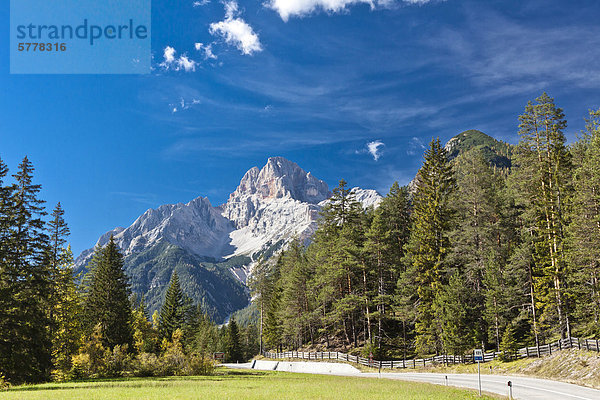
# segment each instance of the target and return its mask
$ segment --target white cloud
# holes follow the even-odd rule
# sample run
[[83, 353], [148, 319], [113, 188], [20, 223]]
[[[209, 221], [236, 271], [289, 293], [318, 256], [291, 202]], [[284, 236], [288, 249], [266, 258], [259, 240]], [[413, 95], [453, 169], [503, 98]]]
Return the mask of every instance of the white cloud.
[[212, 51], [212, 44], [209, 44], [205, 45], [202, 43], [195, 43], [195, 49], [198, 51], [203, 51], [204, 55], [204, 59], [217, 59], [217, 57]]
[[210, 24], [209, 31], [212, 35], [217, 35], [222, 37], [226, 43], [237, 47], [243, 54], [248, 55], [262, 51], [262, 46], [258, 36], [253, 30], [251, 26], [242, 19], [238, 17], [239, 13], [238, 5], [236, 1], [227, 1], [224, 3], [225, 11], [225, 20]]
[[195, 61], [190, 59], [184, 54], [176, 58], [176, 50], [170, 46], [166, 46], [163, 53], [163, 57], [164, 61], [158, 65], [166, 70], [173, 70], [178, 71], [183, 70], [187, 72], [195, 71], [196, 67], [199, 64]]
[[173, 63], [175, 59], [174, 54], [175, 56], [176, 51], [173, 47], [167, 46], [166, 46], [164, 50], [164, 54], [163, 55], [165, 64], [169, 64]]
[[379, 161], [378, 160], [381, 156], [381, 150], [380, 152], [381, 147], [385, 146], [385, 144], [379, 140], [376, 140], [371, 142], [367, 143], [367, 149], [375, 161]]
[[347, 7], [358, 4], [368, 4], [372, 9], [379, 8], [384, 8], [391, 7], [399, 1], [410, 4], [419, 5], [425, 4], [436, 0], [345, 0], [267, 0], [265, 6], [274, 10], [278, 13], [283, 20], [287, 22], [291, 16], [302, 17], [320, 11], [324, 11], [328, 13], [338, 13], [347, 10]]
[[198, 1], [194, 1], [193, 3], [193, 7], [196, 7], [203, 6], [210, 3], [210, 0], [202, 0]]

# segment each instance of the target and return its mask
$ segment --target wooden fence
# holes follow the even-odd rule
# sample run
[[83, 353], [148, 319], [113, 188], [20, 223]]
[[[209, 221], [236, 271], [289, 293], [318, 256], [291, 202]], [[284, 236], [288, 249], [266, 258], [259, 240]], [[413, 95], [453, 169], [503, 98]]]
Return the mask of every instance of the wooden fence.
[[[291, 351], [282, 353], [264, 352], [263, 355], [268, 358], [277, 359], [329, 360], [343, 361], [358, 364], [369, 367], [385, 369], [408, 368], [413, 369], [430, 365], [439, 365], [470, 364], [475, 362], [473, 353], [461, 356], [445, 355], [441, 355], [428, 358], [382, 361], [368, 359], [339, 352], [305, 352]], [[567, 338], [549, 344], [519, 349], [512, 358], [517, 358], [538, 357], [551, 354], [564, 349], [573, 349], [571, 348], [600, 352], [600, 340], [596, 339], [589, 339]], [[503, 352], [492, 351], [484, 353], [483, 362], [491, 361], [499, 357]]]

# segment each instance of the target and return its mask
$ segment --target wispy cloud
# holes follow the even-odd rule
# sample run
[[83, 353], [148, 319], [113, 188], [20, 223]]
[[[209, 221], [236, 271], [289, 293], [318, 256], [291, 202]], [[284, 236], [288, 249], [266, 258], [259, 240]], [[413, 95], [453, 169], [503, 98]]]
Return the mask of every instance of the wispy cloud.
[[168, 105], [171, 107], [172, 113], [175, 113], [181, 111], [186, 110], [192, 107], [193, 106], [201, 103], [201, 99], [191, 99], [191, 101], [187, 101], [182, 97], [178, 103], [173, 103]]
[[110, 191], [110, 195], [126, 198], [130, 201], [132, 201], [147, 205], [156, 206], [157, 204], [157, 195], [153, 193], [142, 193], [119, 191], [111, 192]]
[[254, 31], [252, 27], [241, 18], [237, 2], [232, 0], [224, 2], [225, 12], [225, 20], [210, 24], [209, 31], [212, 35], [221, 37], [228, 44], [234, 46], [245, 55], [251, 55], [256, 52], [263, 51], [262, 45], [257, 34]]
[[[479, 9], [468, 12], [465, 25], [459, 30], [455, 28], [446, 28], [425, 40], [426, 44], [438, 52], [440, 59], [446, 59], [445, 65], [457, 67], [477, 85], [509, 86], [513, 88], [522, 87], [521, 83], [536, 82], [560, 82], [574, 84], [580, 87], [600, 87], [600, 68], [595, 61], [600, 57], [600, 27], [576, 24], [562, 26], [525, 24], [493, 11]], [[448, 62], [449, 57], [453, 62]]]
[[199, 1], [195, 1], [192, 3], [193, 7], [198, 7], [206, 5], [210, 3], [210, 0], [197, 0]]
[[282, 19], [287, 22], [290, 17], [302, 17], [322, 11], [330, 14], [343, 12], [347, 11], [348, 7], [358, 4], [368, 4], [371, 9], [382, 8], [388, 8], [396, 5], [398, 2], [416, 5], [422, 5], [435, 0], [341, 0], [268, 0], [265, 4], [265, 6], [272, 9], [278, 13]]
[[425, 149], [426, 148], [423, 142], [420, 138], [416, 137], [412, 137], [409, 142], [406, 152], [407, 155], [414, 156], [414, 155], [421, 154]]

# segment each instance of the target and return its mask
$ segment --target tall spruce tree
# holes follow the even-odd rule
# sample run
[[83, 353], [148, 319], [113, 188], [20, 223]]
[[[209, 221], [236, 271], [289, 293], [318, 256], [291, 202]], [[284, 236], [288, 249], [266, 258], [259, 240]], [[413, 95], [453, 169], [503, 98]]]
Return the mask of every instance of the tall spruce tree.
[[[14, 174], [15, 184], [2, 189], [2, 219], [2, 238], [3, 244], [1, 273], [2, 277], [1, 290], [6, 297], [6, 314], [0, 323], [0, 337], [0, 369], [12, 383], [42, 381], [48, 379], [51, 366], [51, 344], [49, 332], [51, 322], [48, 310], [52, 284], [52, 277], [48, 263], [48, 237], [45, 232], [44, 211], [43, 201], [37, 197], [42, 185], [33, 184], [34, 167], [26, 156]], [[3, 176], [7, 172], [6, 167], [0, 164]]]
[[9, 378], [16, 376], [11, 355], [13, 344], [12, 342], [17, 321], [18, 302], [15, 296], [16, 291], [14, 278], [15, 279], [17, 275], [11, 265], [10, 258], [12, 250], [12, 242], [15, 223], [14, 199], [13, 194], [16, 187], [12, 184], [8, 184], [6, 180], [9, 170], [5, 163], [0, 159], [0, 373]]
[[186, 321], [186, 301], [185, 296], [181, 288], [177, 272], [173, 271], [168, 289], [166, 293], [165, 300], [160, 311], [158, 328], [160, 335], [170, 341], [174, 330], [183, 328]]
[[406, 249], [408, 261], [414, 277], [418, 298], [417, 303], [416, 328], [416, 347], [418, 352], [422, 354], [439, 353], [442, 349], [439, 333], [439, 328], [436, 324], [434, 304], [434, 300], [442, 285], [441, 275], [444, 268], [444, 262], [450, 248], [448, 234], [450, 230], [451, 212], [448, 202], [454, 187], [454, 181], [451, 168], [445, 151], [438, 138], [430, 141], [430, 148], [426, 151], [424, 163], [417, 176], [416, 191], [414, 196], [411, 235]]
[[245, 361], [243, 358], [243, 351], [241, 343], [239, 328], [234, 318], [232, 318], [229, 322], [226, 329], [225, 338], [225, 357], [228, 362], [240, 362]]
[[116, 345], [128, 345], [129, 350], [133, 350], [132, 313], [131, 302], [129, 301], [130, 291], [128, 280], [123, 268], [123, 258], [112, 235], [107, 245], [103, 248], [97, 248], [92, 265], [90, 284], [85, 301], [84, 313], [87, 333], [91, 334], [96, 326], [100, 326], [104, 346], [112, 348]]

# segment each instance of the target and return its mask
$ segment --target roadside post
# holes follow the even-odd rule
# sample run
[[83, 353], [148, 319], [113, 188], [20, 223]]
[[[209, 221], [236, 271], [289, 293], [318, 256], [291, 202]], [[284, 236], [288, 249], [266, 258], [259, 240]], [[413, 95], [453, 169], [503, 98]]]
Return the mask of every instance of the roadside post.
[[484, 361], [483, 354], [483, 350], [481, 349], [475, 349], [474, 352], [474, 361], [476, 361], [478, 365], [478, 379], [479, 395], [480, 397], [482, 393], [481, 380], [481, 370], [480, 366], [482, 361]]
[[512, 382], [510, 381], [508, 381], [509, 393], [509, 400], [512, 400], [513, 399], [512, 392]]

